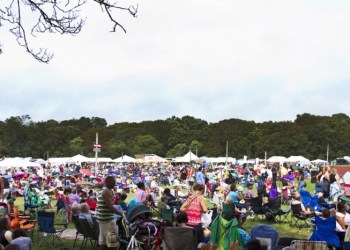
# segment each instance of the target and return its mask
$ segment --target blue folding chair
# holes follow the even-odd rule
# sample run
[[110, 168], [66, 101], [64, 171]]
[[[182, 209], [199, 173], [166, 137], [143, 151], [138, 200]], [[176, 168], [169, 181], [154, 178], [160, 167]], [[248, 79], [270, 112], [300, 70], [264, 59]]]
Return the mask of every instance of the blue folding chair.
[[267, 244], [268, 245], [268, 249], [275, 249], [277, 245], [277, 243], [279, 239], [279, 235], [277, 230], [272, 226], [268, 225], [256, 225], [258, 226], [254, 226], [251, 230], [251, 239], [253, 240], [257, 239], [262, 243], [265, 245]]
[[321, 217], [317, 216], [315, 218], [315, 225], [316, 229], [315, 230], [309, 239], [311, 241], [324, 241], [333, 246], [338, 249], [341, 245], [340, 240], [335, 230], [336, 226], [336, 217], [332, 217], [325, 219]]
[[303, 203], [304, 207], [309, 207], [310, 205], [311, 200], [312, 196], [311, 196], [310, 192], [306, 191], [308, 190], [301, 189], [299, 193], [300, 193], [301, 202]]
[[[56, 248], [63, 245], [63, 243], [60, 238], [63, 232], [67, 227], [67, 224], [55, 224], [54, 221], [55, 217], [55, 213], [53, 212], [47, 212], [43, 210], [42, 211], [38, 211], [38, 218], [39, 230], [38, 232], [42, 234], [41, 241], [40, 239], [39, 246], [41, 246], [44, 244], [50, 247], [51, 248]], [[65, 226], [64, 227], [63, 229], [57, 230], [55, 227], [55, 225]]]

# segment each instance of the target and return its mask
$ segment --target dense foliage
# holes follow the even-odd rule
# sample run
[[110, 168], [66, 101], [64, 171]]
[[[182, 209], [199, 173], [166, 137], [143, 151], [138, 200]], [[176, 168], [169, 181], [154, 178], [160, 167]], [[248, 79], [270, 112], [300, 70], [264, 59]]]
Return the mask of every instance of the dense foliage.
[[105, 119], [96, 117], [75, 119], [60, 121], [53, 120], [34, 122], [29, 115], [12, 117], [0, 122], [0, 153], [9, 157], [18, 156], [40, 158], [68, 156], [72, 156], [79, 153], [88, 156], [93, 156], [92, 146], [95, 141], [95, 134], [99, 133], [99, 141], [102, 145], [100, 156], [116, 158], [124, 154], [133, 156], [139, 154], [155, 153], [161, 156], [172, 157], [181, 156], [190, 150], [200, 156], [224, 156], [226, 152], [226, 145], [228, 141], [228, 154], [233, 157], [240, 158], [246, 154], [249, 158], [263, 158], [266, 150], [267, 156], [278, 155], [287, 156], [294, 155], [302, 155], [311, 159], [326, 158], [327, 145], [329, 144], [329, 160], [350, 154], [350, 118], [344, 114], [335, 114], [331, 116], [317, 116], [309, 114], [297, 115], [294, 122], [290, 121], [274, 122], [270, 121], [261, 123], [236, 119], [223, 120], [217, 123], [209, 123], [203, 120], [189, 116], [179, 118], [174, 116], [165, 120], [147, 121], [136, 123], [125, 122], [108, 125]]

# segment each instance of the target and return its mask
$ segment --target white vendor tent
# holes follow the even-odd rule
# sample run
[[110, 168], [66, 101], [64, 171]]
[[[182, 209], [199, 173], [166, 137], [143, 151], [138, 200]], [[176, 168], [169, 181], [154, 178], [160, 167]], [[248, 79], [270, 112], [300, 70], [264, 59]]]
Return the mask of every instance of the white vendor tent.
[[236, 159], [231, 157], [218, 157], [216, 158], [211, 158], [211, 161], [214, 163], [226, 163], [226, 159], [227, 161], [227, 163], [236, 163]]
[[195, 161], [200, 158], [194, 154], [190, 151], [188, 153], [181, 157], [177, 158], [176, 157], [176, 162], [179, 162], [188, 163], [192, 161]]
[[50, 158], [46, 161], [52, 165], [60, 165], [64, 164], [63, 165], [67, 163], [71, 158], [67, 157], [60, 157], [56, 158]]
[[291, 156], [287, 158], [285, 162], [292, 162], [299, 163], [303, 165], [311, 165], [311, 164], [310, 160], [302, 156]]
[[90, 160], [89, 158], [79, 154], [77, 155], [76, 155], [72, 157], [67, 161], [71, 163], [75, 163], [79, 164], [83, 162], [89, 162]]
[[29, 167], [40, 167], [40, 164], [33, 162], [31, 162], [22, 158], [5, 158], [4, 160], [0, 161], [0, 171], [3, 172], [8, 168], [15, 168], [17, 169], [22, 168], [26, 169]]
[[114, 162], [119, 163], [135, 163], [135, 158], [131, 157], [127, 155], [124, 155], [118, 158], [114, 159]]
[[310, 162], [317, 165], [326, 165], [329, 163], [325, 160], [317, 159]]
[[287, 158], [283, 156], [273, 156], [269, 158], [268, 157], [267, 162], [277, 163], [281, 163], [285, 162]]
[[[115, 163], [115, 161], [110, 158], [104, 157], [98, 157], [97, 160], [97, 162], [106, 163]], [[87, 158], [90, 159], [86, 162], [95, 162], [96, 160], [96, 158]]]
[[167, 163], [167, 160], [166, 159], [161, 157], [154, 154], [146, 154], [143, 160], [146, 163]]

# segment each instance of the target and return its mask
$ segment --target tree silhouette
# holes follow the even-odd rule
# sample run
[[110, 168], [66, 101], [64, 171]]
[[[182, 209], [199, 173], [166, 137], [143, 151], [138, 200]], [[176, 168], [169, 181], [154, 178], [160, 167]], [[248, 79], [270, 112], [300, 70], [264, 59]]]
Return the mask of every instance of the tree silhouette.
[[[37, 60], [40, 62], [47, 63], [52, 59], [53, 55], [44, 48], [35, 49], [30, 46], [30, 39], [34, 37], [39, 33], [54, 33], [75, 35], [80, 32], [86, 21], [86, 17], [81, 17], [81, 10], [86, 5], [88, 0], [0, 0], [0, 26], [9, 25], [9, 30], [17, 38], [17, 43], [21, 46]], [[120, 22], [116, 19], [114, 11], [126, 11], [135, 18], [139, 7], [133, 5], [126, 7], [120, 6], [116, 3], [109, 0], [91, 0], [99, 5], [100, 9], [107, 15], [112, 24], [112, 32], [115, 32], [120, 27], [126, 34], [126, 30]], [[28, 20], [34, 18], [36, 20], [32, 26], [27, 27]], [[0, 44], [0, 55], [3, 51], [3, 45]]]

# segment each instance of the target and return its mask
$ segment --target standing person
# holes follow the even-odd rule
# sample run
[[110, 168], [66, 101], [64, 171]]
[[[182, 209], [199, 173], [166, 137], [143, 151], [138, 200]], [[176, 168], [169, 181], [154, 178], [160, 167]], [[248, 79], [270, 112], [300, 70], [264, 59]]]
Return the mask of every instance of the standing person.
[[204, 186], [199, 184], [195, 184], [193, 188], [193, 194], [190, 196], [188, 198], [182, 205], [180, 209], [181, 212], [185, 212], [188, 218], [188, 220], [187, 225], [191, 226], [195, 228], [197, 232], [197, 236], [198, 242], [199, 243], [203, 241], [204, 237], [203, 229], [201, 223], [201, 219], [202, 213], [204, 213], [208, 212], [208, 208], [207, 207], [205, 198], [203, 196]]
[[330, 179], [330, 197], [333, 201], [337, 202], [338, 200], [339, 195], [341, 194], [338, 182], [339, 180], [339, 176], [338, 176], [336, 168], [333, 168], [329, 177]]
[[203, 170], [202, 167], [199, 167], [198, 170], [195, 175], [196, 177], [196, 183], [200, 185], [203, 185], [204, 187], [205, 183], [205, 176], [202, 171]]
[[186, 166], [184, 166], [180, 171], [181, 175], [180, 173], [180, 177], [182, 184], [185, 184], [186, 182], [186, 176], [187, 178], [186, 173]]
[[248, 178], [250, 173], [248, 164], [244, 163], [243, 165], [244, 179], [244, 187], [247, 187], [248, 183]]
[[304, 176], [304, 172], [302, 168], [300, 170], [299, 168], [298, 183], [298, 193], [300, 193], [300, 192], [305, 186]]
[[277, 185], [276, 186], [277, 178], [278, 167], [279, 169], [278, 165], [274, 164], [271, 169], [272, 175], [272, 186], [276, 187]]
[[116, 222], [113, 215], [116, 214], [122, 217], [123, 212], [116, 209], [113, 205], [113, 201], [114, 199], [112, 191], [116, 184], [116, 179], [112, 176], [107, 176], [105, 180], [105, 184], [106, 188], [98, 194], [97, 203], [97, 221], [99, 225], [99, 244], [101, 250], [110, 249], [117, 249], [119, 245], [118, 238], [117, 240], [118, 233], [118, 229], [116, 225]]
[[329, 166], [325, 166], [324, 168], [325, 168], [321, 177], [322, 188], [324, 192], [324, 198], [328, 198], [330, 193], [330, 171], [331, 171]]

